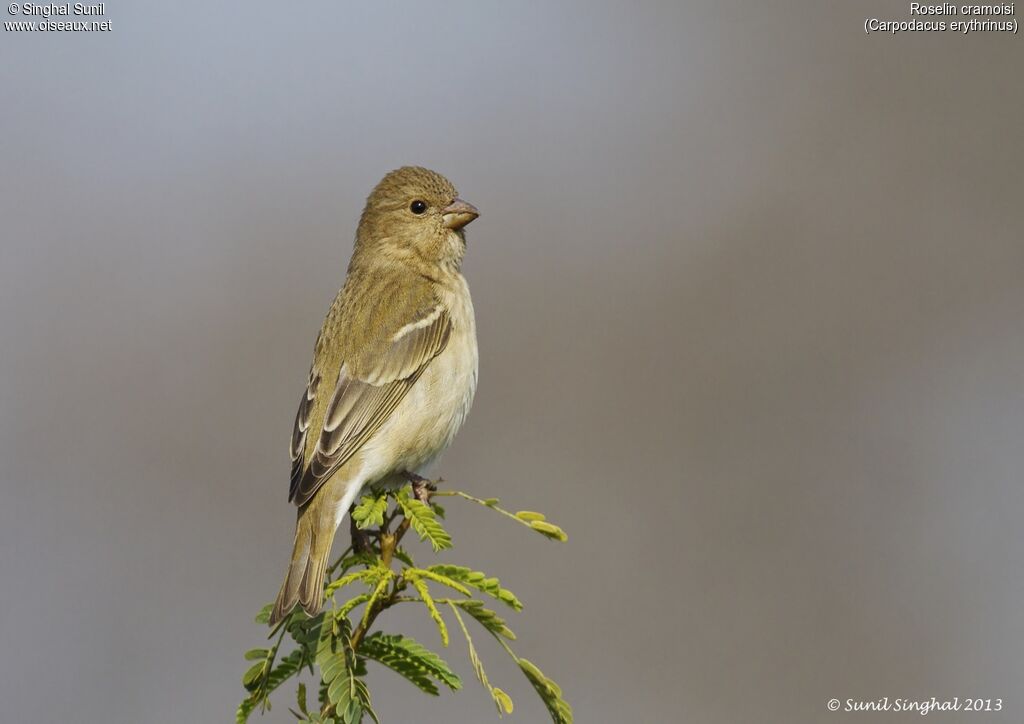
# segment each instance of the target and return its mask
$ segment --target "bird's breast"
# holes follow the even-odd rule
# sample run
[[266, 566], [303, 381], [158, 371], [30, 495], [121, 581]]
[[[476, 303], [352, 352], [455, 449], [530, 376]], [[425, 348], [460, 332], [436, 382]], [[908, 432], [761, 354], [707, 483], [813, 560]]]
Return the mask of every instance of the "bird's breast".
[[430, 362], [393, 414], [387, 426], [377, 438], [380, 444], [391, 448], [392, 471], [414, 471], [426, 465], [439, 455], [452, 441], [468, 415], [476, 389], [478, 374], [478, 354], [474, 313], [468, 289], [460, 276], [461, 284], [448, 292], [445, 302], [451, 315], [452, 330], [448, 343], [442, 352]]

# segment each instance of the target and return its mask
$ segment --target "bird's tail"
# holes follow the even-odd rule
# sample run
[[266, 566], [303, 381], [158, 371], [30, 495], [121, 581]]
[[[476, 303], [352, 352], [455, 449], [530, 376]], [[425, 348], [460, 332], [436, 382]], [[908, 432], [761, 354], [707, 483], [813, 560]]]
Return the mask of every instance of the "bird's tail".
[[323, 595], [323, 580], [336, 528], [333, 514], [324, 515], [314, 504], [298, 512], [293, 552], [286, 577], [279, 593], [270, 617], [270, 625], [275, 626], [298, 604], [311, 616], [315, 615], [321, 610]]

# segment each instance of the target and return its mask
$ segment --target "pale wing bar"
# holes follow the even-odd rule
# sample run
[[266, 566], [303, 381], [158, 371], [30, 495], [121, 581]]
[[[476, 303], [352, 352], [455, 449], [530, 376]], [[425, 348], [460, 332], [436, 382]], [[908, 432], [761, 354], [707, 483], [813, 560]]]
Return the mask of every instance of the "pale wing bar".
[[290, 499], [300, 506], [308, 502], [327, 479], [356, 453], [385, 422], [418, 379], [428, 363], [446, 347], [451, 331], [451, 321], [446, 309], [438, 305], [418, 320], [401, 328], [391, 339], [383, 354], [374, 359], [357, 359], [343, 365], [313, 453], [306, 468], [296, 477], [294, 469]]

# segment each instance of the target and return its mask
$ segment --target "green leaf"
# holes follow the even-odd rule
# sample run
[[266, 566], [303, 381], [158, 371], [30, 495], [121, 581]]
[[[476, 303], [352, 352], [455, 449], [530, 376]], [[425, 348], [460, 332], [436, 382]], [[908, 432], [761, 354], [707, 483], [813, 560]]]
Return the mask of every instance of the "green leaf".
[[376, 582], [379, 574], [376, 567], [366, 569], [347, 574], [331, 582], [325, 587], [324, 594], [325, 598], [331, 596], [339, 589], [351, 583], [358, 581], [363, 581], [372, 584]]
[[290, 614], [286, 624], [286, 630], [295, 642], [299, 645], [306, 656], [307, 663], [312, 673], [312, 662], [320, 636], [325, 614], [321, 613], [312, 618], [306, 615], [300, 608]]
[[303, 663], [303, 650], [294, 650], [278, 661], [268, 676], [267, 681], [267, 694], [279, 687], [282, 683], [300, 670]]
[[550, 539], [557, 540], [561, 542], [566, 542], [568, 538], [567, 534], [558, 526], [542, 520], [534, 520], [528, 524], [532, 529], [540, 533]]
[[358, 706], [358, 693], [356, 689], [356, 678], [346, 675], [337, 675], [328, 686], [328, 698], [331, 703], [335, 704], [337, 713], [341, 715], [343, 721], [352, 721], [355, 713], [349, 711], [350, 707]]
[[336, 563], [339, 573], [345, 573], [350, 569], [358, 565], [362, 565], [369, 568], [375, 567], [378, 563], [377, 557], [367, 552], [360, 553], [352, 553], [346, 556]]
[[340, 661], [336, 661], [337, 657], [345, 653], [345, 644], [351, 637], [351, 627], [346, 618], [339, 621], [340, 631], [336, 636], [329, 627], [322, 627], [315, 651], [315, 662], [321, 670], [321, 678], [328, 683], [333, 679], [338, 670], [332, 667], [331, 674], [327, 675], [326, 668], [336, 666], [348, 666], [343, 656]]
[[400, 660], [394, 661], [381, 660], [380, 663], [389, 668], [404, 678], [425, 693], [434, 696], [438, 696], [439, 692], [438, 688], [434, 682], [424, 671], [413, 665], [409, 665], [405, 662]]
[[458, 606], [493, 634], [512, 640], [516, 638], [514, 633], [508, 628], [504, 620], [494, 612], [484, 607], [483, 602], [472, 600], [453, 600], [453, 604]]
[[422, 540], [429, 540], [435, 552], [453, 547], [451, 537], [438, 521], [435, 513], [429, 506], [414, 498], [409, 497], [408, 487], [398, 492], [396, 499], [405, 516]]
[[521, 611], [523, 606], [517, 597], [510, 591], [501, 587], [499, 579], [492, 577], [487, 577], [485, 573], [471, 570], [470, 568], [462, 566], [441, 564], [430, 566], [427, 570], [444, 576], [451, 580], [460, 582], [477, 589], [505, 603], [517, 611]]
[[344, 724], [358, 724], [362, 721], [364, 714], [370, 716], [375, 722], [379, 721], [370, 704], [370, 695], [365, 683], [359, 679], [353, 679], [346, 685], [339, 686], [337, 692], [339, 698], [331, 700], [335, 705], [336, 712], [340, 717], [340, 721]]
[[523, 658], [516, 657], [516, 661], [545, 704], [555, 724], [573, 724], [573, 716], [571, 707], [564, 699], [560, 687], [552, 680], [547, 677], [531, 662]]
[[380, 577], [366, 604], [362, 621], [364, 627], [368, 625], [369, 621], [369, 617], [376, 603], [384, 593], [395, 573], [389, 568], [385, 569], [381, 569]]
[[255, 696], [244, 699], [236, 711], [236, 724], [246, 724], [249, 716], [262, 699], [262, 697], [257, 697]]
[[446, 586], [466, 596], [470, 596], [471, 594], [468, 588], [467, 588], [457, 581], [441, 573], [436, 572], [432, 569], [425, 569], [411, 568], [405, 570], [406, 576], [410, 573], [416, 576], [421, 576], [429, 579]]
[[269, 623], [270, 614], [273, 608], [273, 604], [265, 604], [255, 618], [255, 622], [265, 624]]
[[499, 710], [504, 709], [505, 713], [511, 714], [513, 710], [513, 704], [512, 700], [507, 693], [497, 687], [492, 687], [491, 693]]
[[318, 661], [321, 671], [321, 677], [325, 683], [331, 684], [340, 676], [348, 671], [348, 663], [344, 651], [338, 651], [318, 657]]
[[513, 710], [513, 704], [511, 699], [504, 691], [491, 685], [477, 653], [467, 628], [457, 606], [453, 602], [448, 603], [457, 619], [467, 644], [470, 660], [478, 679], [491, 696], [498, 708], [499, 716], [503, 713], [511, 714]]
[[249, 691], [254, 691], [260, 686], [261, 680], [266, 669], [267, 662], [264, 660], [252, 665], [244, 674], [242, 680], [243, 687]]
[[448, 646], [449, 639], [446, 625], [431, 596], [427, 585], [418, 574], [418, 569], [406, 569], [403, 574], [405, 578], [416, 590], [419, 594], [431, 617], [436, 623], [444, 647]]
[[501, 514], [510, 518], [521, 524], [531, 528], [551, 539], [563, 542], [568, 540], [567, 534], [559, 527], [547, 521], [544, 514], [532, 511], [520, 511], [514, 514], [498, 506], [498, 498], [481, 499], [463, 492], [451, 490], [453, 491], [438, 491], [435, 495], [444, 496], [456, 496], [490, 508]]
[[383, 634], [378, 632], [366, 638], [361, 644], [358, 653], [391, 668], [429, 694], [437, 694], [437, 690], [431, 679], [444, 684], [453, 690], [461, 689], [461, 680], [441, 657], [423, 646], [410, 637], [394, 634]]
[[[267, 704], [269, 709], [268, 696], [285, 681], [298, 672], [302, 665], [303, 659], [303, 650], [296, 650], [279, 660], [276, 666], [263, 678], [255, 682], [261, 688], [243, 701], [236, 712], [236, 724], [244, 724], [253, 710], [263, 702]], [[267, 662], [263, 661], [250, 668], [243, 680], [243, 684], [254, 668], [265, 666]]]
[[360, 503], [352, 510], [352, 518], [359, 530], [383, 525], [384, 515], [388, 506], [388, 498], [386, 492], [376, 495], [371, 493], [363, 496]]
[[[269, 694], [307, 666], [320, 668], [319, 704], [308, 710], [306, 684], [295, 680], [297, 710], [289, 709], [296, 717], [313, 724], [359, 724], [367, 719], [379, 721], [370, 704], [370, 694], [364, 680], [367, 660], [374, 659], [428, 693], [437, 696], [441, 683], [453, 690], [461, 688], [461, 681], [442, 658], [412, 639], [375, 632], [363, 638], [358, 652], [351, 651], [352, 611], [365, 604], [361, 617], [364, 625], [383, 603], [393, 602], [388, 590], [398, 593], [407, 583], [419, 596], [398, 599], [422, 602], [438, 628], [443, 645], [449, 644], [449, 629], [437, 603], [449, 604], [465, 636], [474, 673], [491, 696], [500, 716], [513, 713], [513, 701], [504, 690], [491, 685], [462, 615], [467, 613], [497, 639], [515, 661], [543, 701], [555, 724], [572, 724], [573, 713], [557, 684], [526, 659], [519, 659], [505, 641], [516, 638], [503, 619], [471, 596], [477, 592], [485, 593], [519, 612], [523, 603], [496, 578], [468, 567], [444, 564], [417, 568], [406, 551], [397, 548], [393, 557], [406, 565], [396, 585], [396, 571], [382, 565], [379, 551], [343, 555], [333, 565], [324, 590], [327, 598], [351, 583], [362, 583], [369, 588], [344, 603], [312, 617], [297, 609], [284, 621], [284, 629], [299, 646], [274, 665], [280, 641], [272, 648], [253, 648], [243, 655], [251, 663], [242, 680], [249, 693], [236, 710], [236, 724], [245, 724], [256, 708], [270, 709]], [[423, 504], [408, 486], [394, 494], [371, 491], [362, 497], [351, 513], [354, 524], [363, 529], [383, 526], [392, 495], [404, 518], [403, 529], [410, 527], [437, 552], [452, 547], [451, 537], [443, 526], [444, 508], [433, 502]], [[459, 496], [487, 507], [553, 540], [566, 541], [569, 536], [542, 513], [524, 510], [512, 513], [499, 507], [497, 498], [480, 499], [458, 491], [437, 491], [438, 496]], [[446, 586], [466, 598], [433, 598], [431, 582]], [[256, 617], [257, 622], [267, 623], [273, 607], [266, 605]], [[324, 706], [333, 714], [328, 717], [318, 712]]]
[[364, 593], [349, 600], [334, 612], [335, 619], [346, 618], [349, 613], [360, 604], [364, 603], [370, 599], [370, 593]]
[[[316, 660], [321, 672], [322, 688], [326, 695], [326, 700], [333, 706], [340, 721], [355, 724], [361, 721], [364, 714], [369, 715], [377, 722], [377, 718], [371, 707], [369, 692], [365, 685], [357, 676], [358, 663], [349, 648], [351, 630], [348, 620], [343, 618], [340, 623], [340, 632], [337, 636], [331, 631], [324, 629], [317, 647]], [[381, 581], [386, 584], [387, 579], [382, 577]]]
[[427, 671], [416, 663], [402, 658], [393, 656], [391, 652], [377, 650], [372, 644], [360, 646], [360, 655], [376, 661], [389, 668], [407, 680], [422, 691], [433, 696], [439, 696], [439, 690]]

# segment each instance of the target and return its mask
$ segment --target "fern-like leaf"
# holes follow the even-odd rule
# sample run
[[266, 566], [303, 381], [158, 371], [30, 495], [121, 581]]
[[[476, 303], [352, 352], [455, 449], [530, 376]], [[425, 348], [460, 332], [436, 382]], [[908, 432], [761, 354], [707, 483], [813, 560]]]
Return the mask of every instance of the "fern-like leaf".
[[270, 603], [263, 606], [255, 618], [255, 623], [268, 624], [270, 616], [274, 604]]
[[349, 600], [334, 612], [334, 615], [336, 619], [346, 618], [351, 611], [359, 605], [370, 600], [370, 593], [363, 593]]
[[372, 584], [377, 581], [379, 574], [377, 567], [362, 570], [347, 574], [331, 582], [325, 587], [324, 594], [325, 598], [333, 595], [336, 591], [345, 586], [357, 581], [363, 581]]
[[568, 541], [568, 535], [558, 526], [548, 522], [535, 520], [528, 524], [530, 528], [540, 533], [549, 539], [564, 542]]
[[267, 701], [267, 697], [285, 681], [298, 672], [302, 665], [303, 655], [302, 650], [296, 650], [282, 658], [267, 674], [265, 668], [269, 662], [265, 660], [253, 666], [250, 671], [258, 667], [265, 667], [256, 683], [257, 687], [250, 696], [243, 701], [236, 711], [236, 724], [245, 724], [249, 716], [256, 707]]
[[260, 700], [259, 698], [250, 697], [243, 700], [236, 711], [236, 716], [235, 720], [236, 724], [246, 724], [249, 716], [259, 704]]
[[515, 641], [515, 634], [507, 627], [506, 622], [493, 611], [485, 607], [481, 601], [471, 600], [452, 600], [453, 604], [458, 606], [472, 617], [485, 628], [493, 634]]
[[427, 578], [450, 588], [465, 596], [470, 596], [472, 595], [468, 588], [458, 581], [434, 570], [435, 566], [428, 569], [411, 568], [406, 570], [407, 575], [411, 573], [419, 577]]
[[352, 518], [359, 530], [382, 525], [388, 505], [388, 497], [385, 492], [378, 495], [371, 493], [363, 496], [360, 502], [352, 511]]
[[477, 589], [501, 601], [517, 611], [521, 611], [523, 606], [517, 597], [509, 590], [501, 587], [498, 578], [486, 576], [483, 572], [474, 571], [468, 567], [442, 564], [430, 566], [427, 570], [445, 576], [449, 579], [457, 581]]
[[418, 574], [419, 569], [406, 569], [403, 574], [405, 578], [416, 590], [420, 596], [431, 617], [437, 625], [443, 646], [447, 648], [449, 641], [447, 627], [430, 593], [427, 585]]
[[366, 604], [362, 621], [364, 627], [368, 625], [370, 615], [378, 600], [382, 597], [395, 573], [389, 568], [384, 569], [380, 569], [379, 579], [369, 597]]
[[443, 496], [457, 496], [491, 509], [511, 519], [540, 533], [550, 539], [565, 542], [569, 539], [567, 534], [558, 526], [547, 521], [543, 513], [531, 511], [520, 511], [513, 513], [500, 507], [496, 498], [481, 499], [463, 492], [451, 490], [453, 491], [438, 491], [434, 495]]
[[513, 710], [513, 703], [510, 697], [502, 690], [491, 685], [473, 643], [467, 628], [457, 606], [449, 600], [449, 605], [458, 621], [467, 643], [470, 660], [478, 679], [491, 696], [498, 710], [499, 716], [505, 713], [511, 714]]
[[364, 639], [359, 648], [359, 654], [377, 661], [394, 670], [428, 693], [436, 694], [437, 690], [432, 683], [427, 687], [420, 685], [424, 676], [444, 684], [454, 691], [461, 688], [461, 680], [442, 658], [413, 639], [402, 635], [383, 634], [378, 632]]
[[397, 494], [396, 499], [405, 516], [422, 540], [429, 540], [435, 552], [453, 547], [450, 536], [438, 520], [436, 514], [432, 508], [418, 500], [409, 496], [408, 489], [403, 489]]
[[564, 699], [560, 687], [552, 680], [545, 676], [541, 670], [528, 660], [523, 658], [515, 657], [520, 668], [544, 702], [555, 724], [573, 724], [573, 716], [571, 707]]
[[339, 719], [342, 724], [361, 724], [364, 715], [370, 716], [375, 722], [379, 721], [370, 704], [370, 697], [368, 689], [363, 681], [357, 678], [342, 682], [339, 678], [329, 690], [329, 695]]
[[245, 689], [251, 692], [257, 691], [261, 687], [263, 677], [266, 672], [267, 662], [264, 660], [252, 665], [244, 674], [242, 680], [242, 684]]
[[356, 661], [349, 647], [351, 632], [347, 619], [342, 620], [339, 633], [335, 635], [332, 631], [324, 630], [319, 642], [316, 655], [316, 662], [320, 668], [322, 685], [327, 700], [334, 708], [335, 713], [339, 720], [346, 724], [359, 724], [364, 714], [378, 721], [372, 709], [368, 689], [360, 679]]
[[283, 657], [273, 669], [267, 679], [266, 692], [268, 694], [278, 688], [281, 684], [299, 671], [302, 665], [303, 653], [301, 650], [296, 650]]

